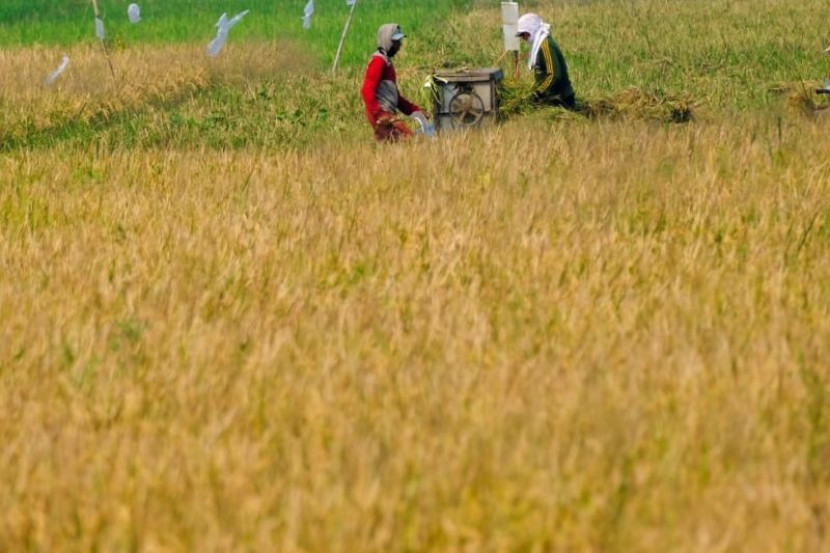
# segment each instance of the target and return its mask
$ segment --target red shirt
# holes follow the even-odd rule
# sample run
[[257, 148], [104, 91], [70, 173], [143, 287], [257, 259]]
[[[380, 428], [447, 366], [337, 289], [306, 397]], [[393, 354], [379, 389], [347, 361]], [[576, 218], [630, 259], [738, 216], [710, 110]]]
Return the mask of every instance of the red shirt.
[[[397, 90], [396, 72], [393, 64], [386, 56], [379, 53], [372, 56], [368, 66], [362, 89], [362, 95], [370, 124], [375, 127], [380, 116], [386, 113], [378, 100], [378, 89], [383, 81], [390, 81]], [[398, 89], [398, 100], [396, 108], [404, 114], [409, 115], [417, 111], [422, 111], [420, 107], [404, 98]]]

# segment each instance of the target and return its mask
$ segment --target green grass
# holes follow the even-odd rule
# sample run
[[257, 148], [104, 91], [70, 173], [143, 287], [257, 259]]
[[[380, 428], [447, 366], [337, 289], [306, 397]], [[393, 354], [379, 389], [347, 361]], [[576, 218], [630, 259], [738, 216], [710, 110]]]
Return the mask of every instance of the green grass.
[[[384, 21], [397, 21], [411, 34], [398, 64], [402, 90], [426, 107], [430, 103], [420, 84], [433, 68], [492, 65], [500, 54], [501, 30], [497, 1], [456, 0], [450, 1], [360, 0], [339, 77], [325, 75], [349, 10], [342, 0], [318, 0], [312, 31], [302, 30], [300, 16], [305, 0], [270, 1], [258, 0], [143, 2], [143, 22], [135, 27], [127, 22], [124, 2], [104, 0], [99, 4], [108, 25], [112, 52], [131, 52], [178, 42], [192, 48], [195, 62], [212, 76], [176, 101], [162, 99], [112, 111], [105, 102], [120, 95], [120, 89], [101, 96], [102, 116], [96, 116], [96, 105], [86, 100], [83, 118], [70, 117], [75, 111], [61, 106], [35, 110], [17, 119], [5, 112], [0, 116], [0, 150], [49, 146], [58, 142], [139, 147], [299, 147], [328, 138], [338, 139], [366, 131], [358, 90], [366, 59], [374, 48], [376, 27]], [[590, 102], [611, 104], [631, 87], [643, 91], [642, 97], [680, 101], [694, 107], [694, 117], [711, 118], [758, 112], [781, 116], [787, 108], [787, 96], [811, 90], [825, 75], [828, 60], [819, 54], [823, 30], [815, 21], [830, 20], [830, 5], [819, 2], [797, 3], [739, 0], [727, 3], [712, 0], [698, 3], [631, 0], [616, 3], [538, 2], [525, 4], [553, 22], [553, 32], [565, 52], [578, 96]], [[8, 0], [0, 8], [0, 45], [24, 47], [34, 44], [71, 47], [78, 42], [96, 50], [90, 4], [85, 1], [65, 2]], [[247, 8], [252, 12], [233, 32], [219, 63], [241, 66], [229, 80], [201, 53], [213, 35], [215, 20], [221, 12], [233, 13]], [[273, 56], [294, 56], [309, 71], [289, 74], [280, 69], [247, 71], [239, 55], [248, 44], [274, 44]], [[77, 77], [91, 81], [89, 86], [105, 89], [110, 84], [88, 76]], [[47, 99], [54, 92], [42, 91], [37, 96]], [[526, 86], [517, 87], [520, 97], [526, 95]]]
[[768, 108], [778, 100], [769, 90], [776, 84], [823, 78], [827, 67], [826, 59], [820, 53], [820, 47], [826, 44], [828, 29], [822, 22], [830, 21], [830, 4], [820, 3], [739, 0], [732, 2], [673, 2], [635, 1], [621, 2], [616, 10], [597, 2], [584, 7], [568, 2], [559, 11], [556, 32], [570, 55], [569, 59], [582, 90], [597, 93], [635, 84], [691, 96], [709, 105], [734, 111]]
[[[300, 147], [328, 138], [339, 139], [366, 131], [358, 90], [367, 57], [374, 48], [376, 27], [384, 21], [397, 21], [411, 34], [398, 64], [402, 89], [426, 107], [430, 104], [420, 85], [433, 67], [491, 66], [500, 54], [501, 28], [497, 2], [469, 0], [441, 1], [361, 0], [345, 53], [343, 71], [334, 79], [326, 74], [348, 11], [341, 0], [318, 0], [313, 30], [303, 31], [300, 19], [304, 0], [278, 2], [259, 0], [142, 2], [144, 21], [138, 26], [128, 25], [123, 2], [101, 1], [114, 52], [163, 47], [167, 43], [192, 44], [194, 59], [212, 78], [175, 102], [160, 100], [80, 119], [66, 116], [74, 110], [36, 109], [17, 122], [4, 112], [0, 117], [0, 148], [49, 147], [57, 142], [140, 147]], [[737, 1], [726, 3], [712, 0], [696, 3], [642, 0], [613, 3], [541, 2], [525, 6], [537, 10], [553, 23], [553, 32], [565, 52], [578, 95], [587, 101], [610, 102], [632, 86], [657, 99], [679, 99], [693, 106], [696, 118], [717, 118], [732, 114], [759, 112], [781, 116], [787, 107], [787, 95], [811, 89], [825, 74], [827, 61], [819, 52], [823, 30], [815, 22], [830, 19], [830, 5], [819, 2], [802, 3]], [[90, 5], [80, 1], [65, 3], [11, 0], [0, 6], [0, 44], [14, 45], [83, 43], [96, 50]], [[239, 57], [247, 44], [274, 44], [273, 56], [285, 56], [285, 46], [309, 71], [302, 74], [240, 68], [230, 81], [201, 52], [214, 33], [213, 25], [219, 13], [250, 8], [250, 16], [231, 32], [230, 42], [219, 61], [229, 66], [244, 65]], [[100, 83], [87, 76], [78, 77], [106, 90], [107, 74]], [[95, 113], [96, 106], [87, 102], [84, 114]], [[100, 104], [121, 92], [107, 91]], [[37, 97], [48, 98], [55, 93], [42, 90]]]
[[[346, 128], [362, 130], [362, 107], [357, 96], [343, 99], [337, 106], [339, 113], [333, 114], [331, 105], [316, 97], [305, 97], [297, 93], [299, 88], [310, 84], [308, 80], [293, 80], [289, 91], [280, 81], [264, 81], [248, 89], [239, 89], [225, 85], [208, 87], [197, 96], [178, 105], [166, 104], [127, 109], [113, 114], [102, 113], [84, 120], [68, 119], [39, 131], [33, 131], [19, 139], [0, 137], [0, 151], [24, 148], [48, 149], [62, 143], [85, 147], [93, 145], [108, 149], [123, 148], [183, 148], [206, 147], [213, 149], [259, 147], [304, 147], [327, 137], [332, 138], [349, 132]], [[333, 83], [326, 83], [325, 88], [331, 90]]]
[[[326, 63], [333, 59], [349, 9], [343, 0], [317, 0], [312, 30], [303, 30], [301, 17], [306, 0], [146, 0], [140, 3], [142, 10], [142, 23], [130, 25], [126, 13], [125, 1], [101, 0], [99, 6], [110, 39], [117, 48], [151, 43], [192, 42], [208, 44], [215, 34], [214, 24], [224, 11], [231, 15], [247, 9], [251, 12], [244, 22], [231, 31], [230, 41], [291, 39], [298, 42]], [[0, 6], [0, 46], [52, 45], [67, 46], [81, 42], [95, 42], [91, 2], [77, 0], [59, 3], [51, 0], [4, 0]], [[472, 5], [472, 0], [359, 0], [355, 18], [343, 57], [343, 64], [362, 63], [374, 46], [377, 27], [382, 23], [394, 21], [413, 34], [443, 21], [454, 12]]]

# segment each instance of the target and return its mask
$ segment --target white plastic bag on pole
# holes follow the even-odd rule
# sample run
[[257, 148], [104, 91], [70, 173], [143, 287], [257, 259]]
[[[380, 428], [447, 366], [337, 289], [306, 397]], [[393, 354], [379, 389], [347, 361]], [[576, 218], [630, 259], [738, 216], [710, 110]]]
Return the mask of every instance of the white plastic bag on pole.
[[95, 17], [95, 27], [96, 35], [99, 39], [103, 41], [106, 37], [104, 23], [100, 17]]
[[310, 29], [312, 22], [311, 22], [314, 11], [314, 0], [309, 0], [304, 9], [303, 22], [303, 29]]
[[245, 10], [242, 12], [238, 13], [229, 20], [227, 22], [225, 27], [229, 30], [235, 26], [246, 17], [250, 10]]
[[220, 53], [224, 46], [226, 42], [227, 38], [227, 29], [221, 28], [217, 31], [216, 37], [209, 43], [207, 50], [208, 56], [212, 57], [216, 57]]
[[46, 79], [44, 84], [48, 86], [52, 84], [56, 80], [57, 80], [66, 69], [69, 65], [70, 59], [67, 55], [63, 55], [62, 61], [58, 68], [51, 72]]
[[246, 10], [237, 14], [229, 20], [226, 13], [222, 14], [216, 24], [217, 30], [217, 35], [209, 44], [207, 50], [208, 57], [216, 57], [221, 52], [227, 40], [229, 30], [243, 20], [250, 10]]
[[131, 24], [136, 24], [141, 21], [140, 9], [139, 4], [133, 3], [128, 6], [127, 15], [128, 13], [128, 18]]

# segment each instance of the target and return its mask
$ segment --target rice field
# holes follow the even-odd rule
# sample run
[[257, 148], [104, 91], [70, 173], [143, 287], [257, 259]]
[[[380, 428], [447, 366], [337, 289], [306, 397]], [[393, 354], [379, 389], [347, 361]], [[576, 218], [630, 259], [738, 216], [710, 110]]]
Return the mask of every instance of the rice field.
[[[374, 32], [358, 30], [342, 71], [330, 75], [330, 33], [270, 35], [302, 2], [245, 21], [217, 60], [204, 57], [205, 40], [190, 33], [129, 39], [111, 50], [114, 80], [96, 41], [59, 42], [73, 17], [42, 8], [41, 39], [9, 39], [16, 1], [0, 12], [0, 186], [0, 551], [344, 551], [820, 552], [830, 550], [830, 204], [826, 100], [812, 92], [825, 78], [829, 60], [818, 53], [830, 8], [818, 1], [539, 1], [524, 5], [548, 18], [569, 62], [577, 94], [592, 109], [585, 115], [525, 108], [517, 100], [530, 84], [503, 59], [510, 116], [499, 126], [387, 147], [374, 144], [357, 94]], [[417, 5], [440, 18], [428, 20], [402, 3], [388, 5], [412, 32], [397, 64], [403, 92], [426, 105], [422, 83], [433, 67], [495, 64], [501, 45], [497, 2]], [[244, 6], [180, 4], [197, 20]], [[42, 82], [65, 51], [73, 61], [53, 87]], [[146, 4], [146, 15], [175, 3]], [[339, 38], [342, 13], [330, 23]], [[88, 11], [81, 1], [62, 7]]]
[[[313, 28], [305, 31], [302, 26], [302, 17], [306, 0], [146, 0], [139, 2], [143, 21], [136, 25], [130, 24], [127, 15], [128, 2], [124, 0], [97, 0], [111, 48], [130, 49], [144, 45], [199, 44], [204, 48], [215, 34], [215, 24], [222, 13], [235, 14], [246, 10], [250, 12], [242, 24], [234, 27], [229, 42], [268, 41], [293, 41], [320, 61], [330, 65], [334, 56], [349, 9], [344, 0], [315, 0]], [[63, 48], [96, 41], [92, 3], [88, 0], [5, 0], [0, 7], [0, 47], [16, 47], [22, 45], [54, 46]], [[350, 31], [351, 38], [343, 52], [343, 62], [347, 64], [362, 64], [368, 54], [373, 52], [377, 27], [388, 20], [398, 21], [411, 33], [426, 32], [454, 12], [469, 8], [476, 0], [359, 0], [359, 10]]]

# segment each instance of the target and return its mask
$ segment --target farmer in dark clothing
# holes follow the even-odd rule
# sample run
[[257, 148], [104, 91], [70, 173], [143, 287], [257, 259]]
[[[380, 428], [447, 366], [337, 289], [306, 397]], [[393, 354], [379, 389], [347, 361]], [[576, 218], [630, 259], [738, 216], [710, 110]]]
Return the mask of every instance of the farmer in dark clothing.
[[546, 23], [536, 14], [528, 13], [519, 18], [517, 35], [530, 44], [530, 51], [528, 67], [535, 72], [536, 83], [533, 91], [532, 100], [536, 103], [547, 105], [564, 107], [572, 110], [576, 108], [575, 94], [568, 75], [568, 70], [563, 54], [550, 33], [550, 25]]

